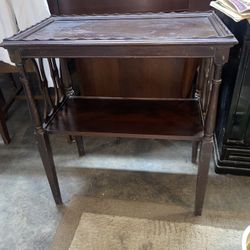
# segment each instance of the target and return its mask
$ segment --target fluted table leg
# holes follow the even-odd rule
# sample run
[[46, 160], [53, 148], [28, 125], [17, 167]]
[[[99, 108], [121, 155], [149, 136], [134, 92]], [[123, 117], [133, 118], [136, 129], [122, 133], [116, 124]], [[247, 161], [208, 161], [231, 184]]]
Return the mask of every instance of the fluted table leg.
[[62, 200], [59, 186], [58, 182], [57, 175], [50, 143], [48, 134], [43, 130], [40, 118], [34, 99], [30, 88], [28, 79], [27, 79], [23, 63], [17, 64], [20, 74], [20, 81], [22, 82], [24, 90], [25, 90], [26, 98], [31, 116], [35, 127], [36, 140], [40, 154], [43, 164], [51, 190], [56, 204], [62, 204]]
[[211, 95], [208, 107], [208, 110], [205, 118], [204, 129], [204, 136], [201, 143], [201, 148], [199, 158], [199, 162], [197, 179], [196, 190], [195, 211], [195, 215], [201, 215], [206, 189], [207, 184], [210, 161], [212, 153], [213, 145], [213, 134], [215, 126], [217, 106], [218, 101], [219, 89], [221, 82], [221, 78], [222, 64], [215, 64], [214, 77], [213, 76]]

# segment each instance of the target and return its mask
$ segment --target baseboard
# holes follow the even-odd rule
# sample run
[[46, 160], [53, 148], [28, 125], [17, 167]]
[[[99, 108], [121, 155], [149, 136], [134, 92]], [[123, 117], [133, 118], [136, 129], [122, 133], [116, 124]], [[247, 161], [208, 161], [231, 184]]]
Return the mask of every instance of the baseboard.
[[[223, 160], [220, 159], [220, 155], [219, 153], [217, 140], [215, 135], [214, 137], [214, 152], [213, 157], [214, 155], [215, 168], [215, 172], [218, 174], [228, 174], [239, 175], [250, 176], [250, 167], [248, 168], [239, 166], [241, 165], [241, 162], [237, 162], [237, 163], [235, 161]], [[237, 167], [233, 166], [233, 165], [237, 164], [238, 163], [239, 163]]]

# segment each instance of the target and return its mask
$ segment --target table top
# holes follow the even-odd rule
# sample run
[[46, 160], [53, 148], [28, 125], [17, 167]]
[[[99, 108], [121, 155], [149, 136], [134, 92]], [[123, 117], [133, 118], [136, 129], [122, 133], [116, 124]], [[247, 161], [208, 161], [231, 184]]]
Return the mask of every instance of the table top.
[[42, 46], [61, 45], [65, 46], [70, 45], [90, 45], [111, 44], [116, 45], [123, 44], [142, 44], [157, 45], [186, 44], [234, 44], [238, 42], [231, 33], [217, 16], [214, 12], [196, 12], [194, 13], [156, 13], [115, 15], [71, 16], [53, 16], [30, 28], [10, 38], [4, 40], [2, 46], [6, 48], [34, 46]]

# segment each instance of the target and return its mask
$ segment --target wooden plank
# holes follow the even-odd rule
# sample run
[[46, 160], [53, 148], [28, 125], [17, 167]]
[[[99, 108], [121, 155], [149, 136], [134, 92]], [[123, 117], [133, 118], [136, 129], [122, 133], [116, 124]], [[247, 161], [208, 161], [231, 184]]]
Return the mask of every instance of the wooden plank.
[[103, 98], [105, 99], [75, 97], [69, 99], [62, 109], [57, 113], [52, 121], [47, 125], [46, 130], [51, 133], [59, 133], [73, 135], [94, 135], [143, 138], [173, 139], [180, 140], [199, 140], [203, 135], [203, 129], [201, 116], [198, 101], [187, 99], [184, 100], [180, 99], [177, 100], [173, 99], [165, 100], [155, 99], [151, 100], [147, 99], [113, 99]]

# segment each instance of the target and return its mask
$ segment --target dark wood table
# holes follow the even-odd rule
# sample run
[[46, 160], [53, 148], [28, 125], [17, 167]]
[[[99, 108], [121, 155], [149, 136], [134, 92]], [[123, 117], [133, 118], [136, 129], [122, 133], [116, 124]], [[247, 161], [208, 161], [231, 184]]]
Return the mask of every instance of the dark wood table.
[[[222, 67], [228, 58], [229, 50], [237, 41], [216, 15], [212, 12], [205, 13], [171, 13], [116, 15], [74, 16], [51, 17], [36, 25], [4, 41], [2, 46], [8, 50], [12, 59], [19, 69], [35, 128], [38, 147], [56, 204], [62, 203], [54, 162], [48, 135], [52, 133], [75, 135], [80, 155], [84, 154], [82, 136], [107, 136], [141, 138], [150, 138], [180, 140], [188, 140], [193, 142], [193, 150], [192, 159], [195, 163], [197, 156], [197, 150], [200, 142], [199, 164], [196, 191], [195, 214], [201, 215], [208, 175], [209, 164], [212, 152], [213, 138]], [[151, 99], [115, 98], [91, 98], [76, 96], [73, 90], [66, 62], [66, 58], [202, 58], [197, 79], [192, 96], [188, 99]], [[44, 113], [40, 115], [33, 97], [25, 69], [26, 61], [35, 58], [39, 58], [41, 70], [37, 69], [40, 88], [44, 97]], [[55, 98], [50, 98], [46, 78], [43, 71], [42, 58], [47, 58], [54, 81]], [[54, 58], [61, 58], [62, 75], [58, 71]]]

